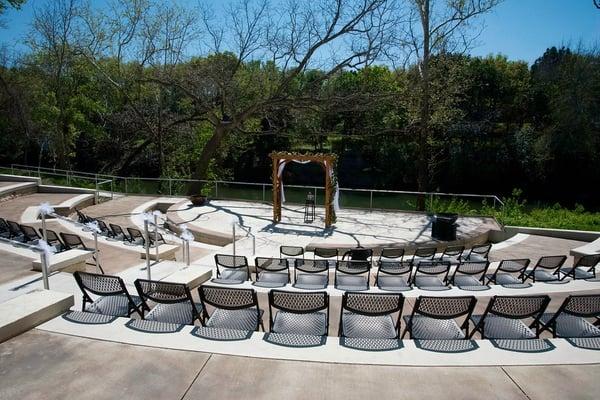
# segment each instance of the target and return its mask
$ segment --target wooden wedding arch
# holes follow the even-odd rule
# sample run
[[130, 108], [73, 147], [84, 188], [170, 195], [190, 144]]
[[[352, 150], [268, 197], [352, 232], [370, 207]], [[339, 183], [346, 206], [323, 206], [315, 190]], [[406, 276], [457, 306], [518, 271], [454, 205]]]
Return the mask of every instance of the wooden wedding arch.
[[282, 197], [281, 193], [282, 179], [279, 173], [281, 166], [295, 160], [302, 162], [309, 161], [319, 163], [323, 167], [325, 174], [325, 225], [328, 229], [335, 220], [335, 212], [333, 204], [334, 198], [334, 190], [336, 183], [332, 181], [334, 176], [334, 168], [337, 158], [335, 154], [306, 154], [282, 152], [274, 152], [270, 154], [272, 161], [273, 204], [273, 222], [281, 222], [281, 207]]

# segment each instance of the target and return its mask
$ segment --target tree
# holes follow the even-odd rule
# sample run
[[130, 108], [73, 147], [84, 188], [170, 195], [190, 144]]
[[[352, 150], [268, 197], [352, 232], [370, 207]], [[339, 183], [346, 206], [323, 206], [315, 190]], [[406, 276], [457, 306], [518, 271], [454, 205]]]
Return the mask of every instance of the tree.
[[[452, 52], [463, 52], [470, 48], [473, 42], [473, 37], [471, 30], [474, 20], [479, 16], [491, 10], [503, 0], [410, 0], [403, 16], [406, 20], [406, 24], [399, 24], [400, 29], [396, 38], [400, 50], [404, 55], [406, 60], [414, 60], [418, 66], [419, 72], [419, 94], [418, 113], [416, 117], [417, 129], [417, 182], [419, 191], [428, 191], [430, 183], [432, 158], [431, 146], [434, 141], [431, 126], [431, 91], [430, 64], [433, 57], [440, 54]], [[418, 209], [424, 210], [425, 199], [422, 195], [419, 199]]]

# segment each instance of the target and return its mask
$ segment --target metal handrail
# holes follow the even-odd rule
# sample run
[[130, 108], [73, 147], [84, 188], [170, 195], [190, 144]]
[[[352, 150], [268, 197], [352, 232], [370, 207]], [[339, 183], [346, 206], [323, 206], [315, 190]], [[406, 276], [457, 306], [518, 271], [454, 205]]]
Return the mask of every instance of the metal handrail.
[[[123, 180], [125, 184], [125, 193], [128, 193], [127, 186], [128, 181], [133, 183], [137, 180], [155, 182], [169, 182], [169, 195], [172, 195], [172, 182], [196, 182], [210, 184], [215, 186], [215, 192], [218, 193], [219, 185], [234, 185], [262, 187], [262, 200], [267, 201], [266, 188], [272, 184], [268, 183], [244, 182], [235, 181], [210, 180], [199, 180], [180, 178], [156, 178], [134, 177], [127, 177], [103, 174], [93, 174], [85, 172], [24, 165], [20, 164], [11, 164], [11, 171], [18, 170], [32, 172], [49, 171], [43, 173], [60, 176], [66, 176], [67, 178], [90, 179], [95, 179], [98, 185], [107, 183], [111, 180], [111, 196], [114, 191], [114, 180]], [[432, 202], [434, 196], [471, 198], [489, 199], [493, 201], [494, 206], [498, 204], [504, 207], [504, 203], [497, 195], [487, 194], [457, 193], [429, 192], [374, 189], [346, 188], [339, 188], [339, 192], [347, 192], [370, 193], [369, 209], [373, 208], [373, 193], [390, 194], [396, 194], [417, 195], [430, 197]], [[324, 190], [324, 186], [284, 185], [288, 188], [296, 188], [312, 190], [316, 193], [317, 190]], [[98, 178], [104, 179], [102, 182], [98, 182]], [[61, 171], [67, 174], [57, 173], [56, 171]]]

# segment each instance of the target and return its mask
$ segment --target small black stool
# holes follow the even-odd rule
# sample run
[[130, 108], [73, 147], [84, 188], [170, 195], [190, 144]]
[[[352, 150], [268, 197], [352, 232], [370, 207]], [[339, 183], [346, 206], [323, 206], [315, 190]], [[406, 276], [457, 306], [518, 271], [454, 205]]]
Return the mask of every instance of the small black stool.
[[305, 202], [304, 223], [312, 223], [315, 219], [315, 198], [313, 193], [308, 191]]

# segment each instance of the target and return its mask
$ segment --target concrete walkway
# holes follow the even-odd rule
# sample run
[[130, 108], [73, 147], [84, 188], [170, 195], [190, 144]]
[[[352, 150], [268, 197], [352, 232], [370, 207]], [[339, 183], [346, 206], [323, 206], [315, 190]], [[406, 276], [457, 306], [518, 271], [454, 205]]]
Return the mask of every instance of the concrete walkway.
[[348, 365], [258, 359], [159, 349], [86, 339], [34, 330], [0, 344], [0, 399], [113, 399], [117, 398], [138, 399], [224, 399], [241, 398], [280, 399], [443, 399], [562, 399], [566, 398], [595, 399], [600, 388], [600, 365], [572, 366], [508, 367], [408, 367]]

